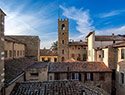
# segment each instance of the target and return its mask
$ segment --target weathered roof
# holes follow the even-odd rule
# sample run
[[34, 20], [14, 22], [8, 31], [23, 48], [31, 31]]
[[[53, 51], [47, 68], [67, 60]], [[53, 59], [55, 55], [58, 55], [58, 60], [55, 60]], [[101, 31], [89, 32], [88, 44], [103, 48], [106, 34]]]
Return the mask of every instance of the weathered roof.
[[5, 17], [6, 15], [0, 7], [0, 13], [1, 11], [4, 15]]
[[120, 43], [113, 44], [113, 47], [125, 47], [125, 40], [124, 42], [120, 42]]
[[70, 81], [63, 80], [65, 81], [54, 81], [38, 82], [25, 82], [17, 83], [13, 90], [12, 91], [10, 95], [83, 95], [83, 90], [86, 94], [87, 95], [91, 95], [89, 94], [93, 93], [93, 95], [110, 95], [102, 89], [95, 86], [82, 83], [82, 82], [70, 80]]
[[40, 56], [58, 56], [57, 51], [57, 50], [45, 49], [41, 49], [40, 52]]
[[5, 40], [8, 41], [14, 42], [22, 44], [26, 44], [21, 42], [17, 39], [15, 39], [9, 36], [5, 36]]
[[49, 65], [48, 64], [47, 62], [36, 62], [28, 67], [27, 66], [27, 70], [29, 68], [45, 68]]
[[26, 58], [20, 58], [16, 59], [13, 59], [5, 60], [4, 64], [5, 62], [5, 83], [7, 83], [7, 84], [15, 78], [24, 71], [25, 67], [26, 68], [35, 62], [36, 62], [36, 61]]
[[85, 62], [70, 62], [56, 63], [49, 63], [48, 71], [51, 72], [111, 72], [111, 70], [102, 62], [87, 62], [83, 61]]
[[87, 42], [79, 41], [72, 41], [74, 42], [69, 42], [68, 46], [69, 44], [69, 46], [74, 45], [87, 46]]
[[125, 37], [124, 36], [112, 35], [111, 36], [105, 35], [96, 35], [95, 37], [95, 41], [125, 41]]
[[89, 32], [89, 34], [85, 37], [87, 38], [96, 31], [91, 31], [93, 32]]

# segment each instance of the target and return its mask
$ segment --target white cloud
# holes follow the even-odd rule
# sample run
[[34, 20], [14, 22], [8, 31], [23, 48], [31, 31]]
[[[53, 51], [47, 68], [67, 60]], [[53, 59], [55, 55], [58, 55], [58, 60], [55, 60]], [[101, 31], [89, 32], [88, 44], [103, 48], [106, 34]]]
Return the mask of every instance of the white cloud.
[[104, 18], [113, 16], [118, 15], [124, 12], [125, 12], [125, 10], [114, 10], [116, 11], [107, 12], [109, 13], [105, 13], [98, 15], [102, 18]]
[[125, 36], [125, 25], [123, 25], [123, 26], [115, 28], [104, 29], [100, 30], [96, 30], [95, 34], [96, 33], [98, 35], [111, 35], [113, 33], [116, 35], [120, 34], [124, 34]]
[[80, 35], [79, 37], [75, 37], [75, 39], [78, 39], [83, 37], [84, 36], [84, 37], [91, 31], [95, 29], [95, 28], [96, 27], [92, 26], [93, 22], [89, 15], [89, 10], [84, 10], [81, 8], [82, 9], [77, 9], [74, 7], [66, 8], [62, 6], [59, 7], [63, 10], [63, 16], [64, 16], [75, 21], [76, 21], [77, 26], [76, 27], [77, 31], [78, 31], [83, 34], [83, 36]]
[[[52, 14], [55, 7], [54, 4], [56, 2], [54, 2], [43, 7], [43, 5], [40, 10], [35, 11], [30, 9], [31, 10], [26, 10], [25, 8], [26, 4], [22, 4], [22, 6], [18, 6], [14, 9], [12, 8], [14, 7], [12, 7], [14, 3], [10, 3], [6, 4], [4, 2], [0, 1], [0, 5], [3, 10], [7, 15], [5, 19], [5, 34], [8, 35], [38, 35], [43, 43], [44, 39], [46, 41], [45, 44], [46, 45], [41, 45], [41, 49], [42, 48], [46, 46], [48, 49], [51, 45], [49, 41], [48, 40], [47, 42], [48, 38], [52, 38], [52, 39], [54, 42], [56, 38], [53, 37], [56, 37], [52, 35], [55, 35], [55, 31], [49, 31], [52, 30], [55, 25], [52, 23], [55, 23], [55, 21], [53, 21], [53, 15], [51, 18], [51, 12]], [[52, 10], [49, 9], [49, 10], [48, 12], [48, 8], [52, 8], [54, 9]], [[23, 12], [21, 11], [25, 11], [25, 13]]]

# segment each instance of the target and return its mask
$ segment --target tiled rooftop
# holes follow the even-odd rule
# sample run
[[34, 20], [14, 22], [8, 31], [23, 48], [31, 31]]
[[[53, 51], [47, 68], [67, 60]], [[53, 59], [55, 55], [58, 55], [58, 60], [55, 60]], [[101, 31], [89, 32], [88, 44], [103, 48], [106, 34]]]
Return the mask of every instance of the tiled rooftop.
[[69, 42], [69, 46], [73, 45], [86, 46], [87, 46], [87, 42], [79, 41], [78, 42], [76, 41], [72, 42]]
[[36, 61], [26, 58], [21, 58], [17, 59], [13, 59], [5, 60], [5, 83], [7, 83], [7, 84], [15, 78], [24, 71], [25, 67], [26, 68], [35, 62], [36, 62]]
[[125, 37], [124, 36], [122, 37], [123, 36], [113, 35], [110, 36], [106, 35], [97, 35], [99, 36], [95, 36], [95, 41], [125, 41]]
[[51, 72], [111, 72], [111, 70], [102, 62], [65, 62], [61, 63], [49, 63], [49, 67], [48, 71]]
[[96, 95], [108, 95], [105, 91], [99, 88], [84, 84], [78, 81], [68, 81], [64, 80], [66, 81], [54, 81], [38, 82], [29, 82], [17, 83], [10, 95], [83, 95], [83, 92], [86, 92], [86, 95], [91, 95], [89, 94]]
[[40, 52], [40, 56], [58, 56], [57, 51], [57, 50], [45, 49], [41, 49]]

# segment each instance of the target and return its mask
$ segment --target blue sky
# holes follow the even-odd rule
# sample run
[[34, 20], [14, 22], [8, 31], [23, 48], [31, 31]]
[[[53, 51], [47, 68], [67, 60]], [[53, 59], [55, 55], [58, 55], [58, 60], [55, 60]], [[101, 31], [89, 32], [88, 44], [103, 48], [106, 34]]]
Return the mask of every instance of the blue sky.
[[111, 35], [112, 33], [119, 34], [125, 34], [125, 0], [0, 0], [0, 6], [7, 15], [6, 17], [5, 28], [5, 34], [8, 35], [37, 35], [40, 37], [41, 43], [41, 48], [50, 48], [52, 42], [57, 40], [58, 26], [58, 8], [60, 11], [60, 18], [69, 18], [69, 35], [70, 39], [79, 40], [81, 39], [84, 40], [86, 35], [91, 31], [95, 30], [97, 35]]

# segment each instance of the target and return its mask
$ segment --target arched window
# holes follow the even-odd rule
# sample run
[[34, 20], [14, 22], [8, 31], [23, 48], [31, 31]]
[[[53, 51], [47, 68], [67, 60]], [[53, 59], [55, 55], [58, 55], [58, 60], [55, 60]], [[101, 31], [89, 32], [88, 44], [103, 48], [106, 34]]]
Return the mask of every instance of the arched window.
[[62, 54], [64, 54], [64, 50], [62, 50]]
[[62, 62], [64, 62], [64, 57], [62, 57]]
[[62, 40], [62, 44], [64, 44], [64, 40]]
[[62, 30], [65, 30], [65, 26], [66, 25], [62, 24]]

